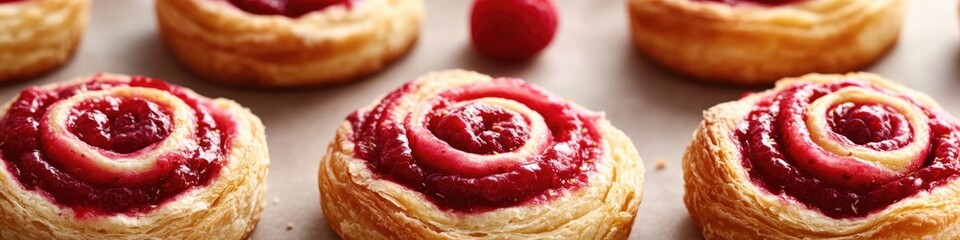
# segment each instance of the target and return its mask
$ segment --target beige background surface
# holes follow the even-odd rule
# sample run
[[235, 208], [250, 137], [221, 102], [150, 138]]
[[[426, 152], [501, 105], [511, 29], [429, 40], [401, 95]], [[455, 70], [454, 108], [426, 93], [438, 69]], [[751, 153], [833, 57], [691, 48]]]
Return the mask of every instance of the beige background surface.
[[[682, 203], [683, 188], [680, 159], [694, 129], [701, 118], [701, 111], [720, 102], [733, 100], [748, 89], [728, 88], [699, 84], [661, 70], [634, 52], [628, 38], [623, 0], [559, 0], [561, 27], [552, 45], [537, 61], [513, 66], [497, 65], [480, 58], [468, 45], [467, 25], [469, 0], [428, 0], [427, 17], [420, 41], [410, 55], [382, 73], [352, 84], [333, 88], [280, 92], [262, 92], [224, 88], [199, 81], [183, 69], [165, 51], [157, 37], [152, 0], [95, 0], [91, 24], [76, 58], [66, 66], [36, 80], [0, 87], [0, 99], [9, 99], [26, 86], [61, 81], [71, 77], [103, 72], [148, 75], [189, 87], [206, 96], [231, 98], [252, 109], [266, 124], [272, 163], [270, 174], [267, 207], [252, 239], [335, 239], [319, 208], [316, 171], [320, 157], [338, 125], [347, 114], [409, 80], [430, 71], [452, 68], [472, 69], [492, 75], [521, 77], [594, 110], [606, 112], [608, 118], [634, 140], [647, 168], [644, 197], [631, 239], [700, 239]], [[957, 36], [957, 2], [953, 0], [916, 0], [911, 2], [907, 22], [899, 44], [887, 57], [868, 69], [930, 94], [952, 113], [960, 114], [960, 41]], [[654, 164], [660, 158], [668, 163], [664, 170], [655, 170]], [[287, 231], [288, 223], [294, 228]]]

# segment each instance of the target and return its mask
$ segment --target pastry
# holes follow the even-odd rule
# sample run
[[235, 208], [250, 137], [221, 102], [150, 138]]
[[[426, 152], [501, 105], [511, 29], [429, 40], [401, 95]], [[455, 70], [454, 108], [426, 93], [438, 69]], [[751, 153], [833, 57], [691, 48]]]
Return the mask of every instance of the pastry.
[[204, 79], [230, 85], [252, 87], [272, 87], [277, 88], [342, 83], [375, 73], [410, 50], [418, 38], [423, 9], [423, 0], [157, 0], [156, 7], [160, 35], [170, 51], [188, 68]]
[[46, 72], [63, 64], [73, 55], [79, 43], [86, 28], [89, 18], [89, 0], [1, 0], [0, 5], [0, 82], [4, 82], [27, 79]]
[[748, 95], [737, 101], [720, 104], [706, 111], [702, 122], [684, 156], [683, 167], [686, 193], [684, 199], [690, 215], [707, 239], [927, 239], [957, 239], [960, 235], [960, 199], [955, 197], [960, 191], [960, 124], [927, 96], [866, 72], [843, 75], [808, 75], [779, 81], [773, 90]]
[[25, 89], [0, 110], [0, 239], [204, 239], [214, 235], [219, 239], [242, 239], [254, 229], [262, 209], [269, 158], [261, 121], [244, 108], [230, 100], [205, 98], [187, 89], [147, 77], [98, 74], [68, 82]]
[[843, 73], [857, 70], [879, 59], [894, 45], [898, 37], [907, 1], [899, 0], [627, 0], [633, 41], [638, 50], [665, 68], [708, 82], [739, 85], [769, 84], [781, 78], [798, 76], [808, 73]]
[[644, 167], [629, 138], [612, 126], [601, 114], [592, 112], [553, 95], [545, 90], [518, 79], [495, 78], [469, 71], [450, 70], [428, 74], [404, 85], [376, 102], [353, 113], [338, 129], [336, 135], [320, 165], [319, 180], [322, 209], [332, 229], [345, 239], [461, 239], [465, 238], [524, 239], [571, 238], [573, 234], [582, 239], [625, 239], [629, 234], [640, 202]]

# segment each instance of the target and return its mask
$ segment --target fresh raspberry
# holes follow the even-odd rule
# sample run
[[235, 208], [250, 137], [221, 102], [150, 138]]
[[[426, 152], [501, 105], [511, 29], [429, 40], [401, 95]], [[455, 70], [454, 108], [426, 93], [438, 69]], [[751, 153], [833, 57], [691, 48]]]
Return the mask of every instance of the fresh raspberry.
[[529, 59], [544, 49], [551, 41], [556, 31], [558, 19], [555, 6], [551, 0], [475, 0], [471, 15], [471, 39], [474, 47], [483, 54], [491, 58], [510, 61], [516, 61]]

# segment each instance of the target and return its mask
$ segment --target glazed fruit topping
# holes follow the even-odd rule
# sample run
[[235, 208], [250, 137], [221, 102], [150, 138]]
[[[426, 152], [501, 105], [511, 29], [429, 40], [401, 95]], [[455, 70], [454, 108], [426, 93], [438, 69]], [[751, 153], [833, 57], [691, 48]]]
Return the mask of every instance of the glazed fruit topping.
[[479, 103], [471, 103], [446, 111], [436, 111], [430, 125], [430, 129], [435, 135], [455, 148], [466, 152], [480, 154], [491, 154], [511, 152], [523, 145], [529, 136], [529, 126], [524, 118], [516, 113], [498, 106]]
[[110, 97], [81, 103], [72, 113], [68, 125], [70, 131], [83, 141], [93, 146], [119, 153], [131, 153], [166, 138], [171, 132], [171, 117], [155, 103], [136, 98]]
[[229, 0], [230, 3], [247, 12], [260, 15], [281, 15], [293, 18], [299, 17], [308, 13], [322, 10], [335, 5], [341, 5], [349, 7], [352, 5], [352, 0]]
[[906, 118], [901, 114], [888, 106], [879, 104], [860, 104], [848, 102], [837, 106], [832, 110], [828, 120], [833, 131], [843, 136], [854, 144], [866, 146], [876, 150], [893, 150], [903, 146], [909, 141], [911, 134], [911, 130]]
[[[408, 109], [400, 108], [401, 103], [409, 103], [409, 98], [423, 94], [420, 83], [412, 81], [383, 98], [377, 106], [356, 112], [348, 118], [355, 130], [352, 139], [356, 144], [356, 157], [366, 160], [371, 170], [383, 178], [396, 182], [425, 195], [440, 208], [467, 213], [481, 212], [499, 208], [537, 202], [557, 196], [565, 190], [585, 185], [601, 154], [600, 137], [595, 125], [597, 115], [583, 111], [537, 87], [517, 79], [500, 78], [491, 81], [465, 85], [432, 93], [426, 103], [416, 103]], [[424, 109], [428, 111], [422, 121], [418, 114]], [[431, 89], [437, 86], [425, 86], [424, 89]]]
[[549, 45], [555, 35], [558, 19], [556, 8], [551, 0], [476, 0], [473, 5], [470, 20], [470, 32], [473, 45], [481, 54], [498, 60], [517, 61], [530, 59]]

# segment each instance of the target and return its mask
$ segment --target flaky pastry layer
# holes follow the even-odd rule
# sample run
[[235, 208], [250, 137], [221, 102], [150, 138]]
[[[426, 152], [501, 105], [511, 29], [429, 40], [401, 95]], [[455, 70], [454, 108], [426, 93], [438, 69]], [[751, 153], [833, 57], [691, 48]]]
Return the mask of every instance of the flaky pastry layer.
[[898, 38], [907, 1], [894, 0], [806, 0], [775, 7], [752, 6], [746, 4], [734, 6], [722, 3], [685, 0], [627, 0], [633, 41], [638, 50], [668, 69], [708, 82], [741, 85], [770, 84], [779, 79], [811, 73], [842, 73], [857, 70], [879, 59], [893, 46]]
[[[462, 239], [467, 238], [490, 239], [625, 239], [629, 234], [642, 197], [643, 165], [631, 141], [625, 134], [611, 126], [607, 120], [601, 119], [597, 125], [603, 136], [602, 148], [603, 153], [586, 185], [572, 190], [560, 190], [560, 196], [546, 202], [497, 209], [479, 213], [460, 213], [440, 209], [421, 193], [409, 189], [399, 184], [382, 178], [368, 168], [366, 160], [355, 158], [354, 147], [356, 143], [350, 140], [353, 130], [349, 122], [341, 125], [321, 162], [319, 173], [321, 204], [328, 222], [339, 235], [346, 239]], [[492, 80], [489, 76], [467, 71], [452, 70], [427, 74], [417, 80], [426, 83], [413, 93], [418, 99], [435, 94], [440, 91], [462, 85]]]
[[[13, 175], [7, 171], [7, 161], [0, 161], [0, 231], [0, 239], [212, 239], [244, 239], [255, 229], [263, 208], [269, 162], [269, 156], [265, 139], [264, 128], [259, 118], [235, 102], [227, 99], [212, 99], [214, 108], [228, 113], [236, 123], [235, 135], [224, 166], [218, 176], [206, 186], [190, 189], [171, 200], [144, 214], [89, 217], [79, 217], [73, 210], [56, 205], [43, 193], [24, 189]], [[103, 79], [130, 79], [126, 76], [106, 74]], [[46, 89], [58, 88], [58, 84], [41, 86]], [[6, 113], [12, 100], [3, 109], [2, 114]], [[71, 81], [87, 81], [89, 76]]]
[[340, 83], [352, 80], [378, 71], [410, 50], [418, 39], [423, 10], [423, 0], [371, 0], [355, 1], [350, 8], [340, 5], [309, 13], [299, 18], [280, 16], [251, 14], [237, 8], [224, 0], [157, 0], [156, 5], [160, 34], [169, 49], [188, 68], [205, 79], [230, 85], [272, 87], [286, 87]]
[[862, 73], [853, 73], [844, 75], [828, 75], [812, 74], [778, 81], [775, 89], [751, 95], [741, 100], [719, 104], [704, 112], [704, 119], [694, 134], [692, 142], [686, 150], [683, 162], [685, 189], [684, 201], [693, 220], [698, 226], [706, 239], [802, 239], [819, 238], [842, 239], [954, 239], [960, 236], [960, 201], [956, 196], [960, 191], [960, 181], [955, 181], [902, 200], [882, 210], [862, 218], [840, 219], [831, 218], [794, 200], [770, 193], [753, 182], [744, 167], [739, 143], [732, 138], [737, 126], [750, 112], [759, 100], [772, 95], [795, 82], [824, 83], [853, 78], [866, 80], [884, 88], [907, 95], [934, 109], [940, 108], [933, 100], [924, 94], [911, 90], [872, 74]]
[[65, 63], [74, 53], [83, 35], [89, 20], [89, 0], [30, 0], [26, 1], [0, 4], [0, 82], [30, 78], [48, 71]]

